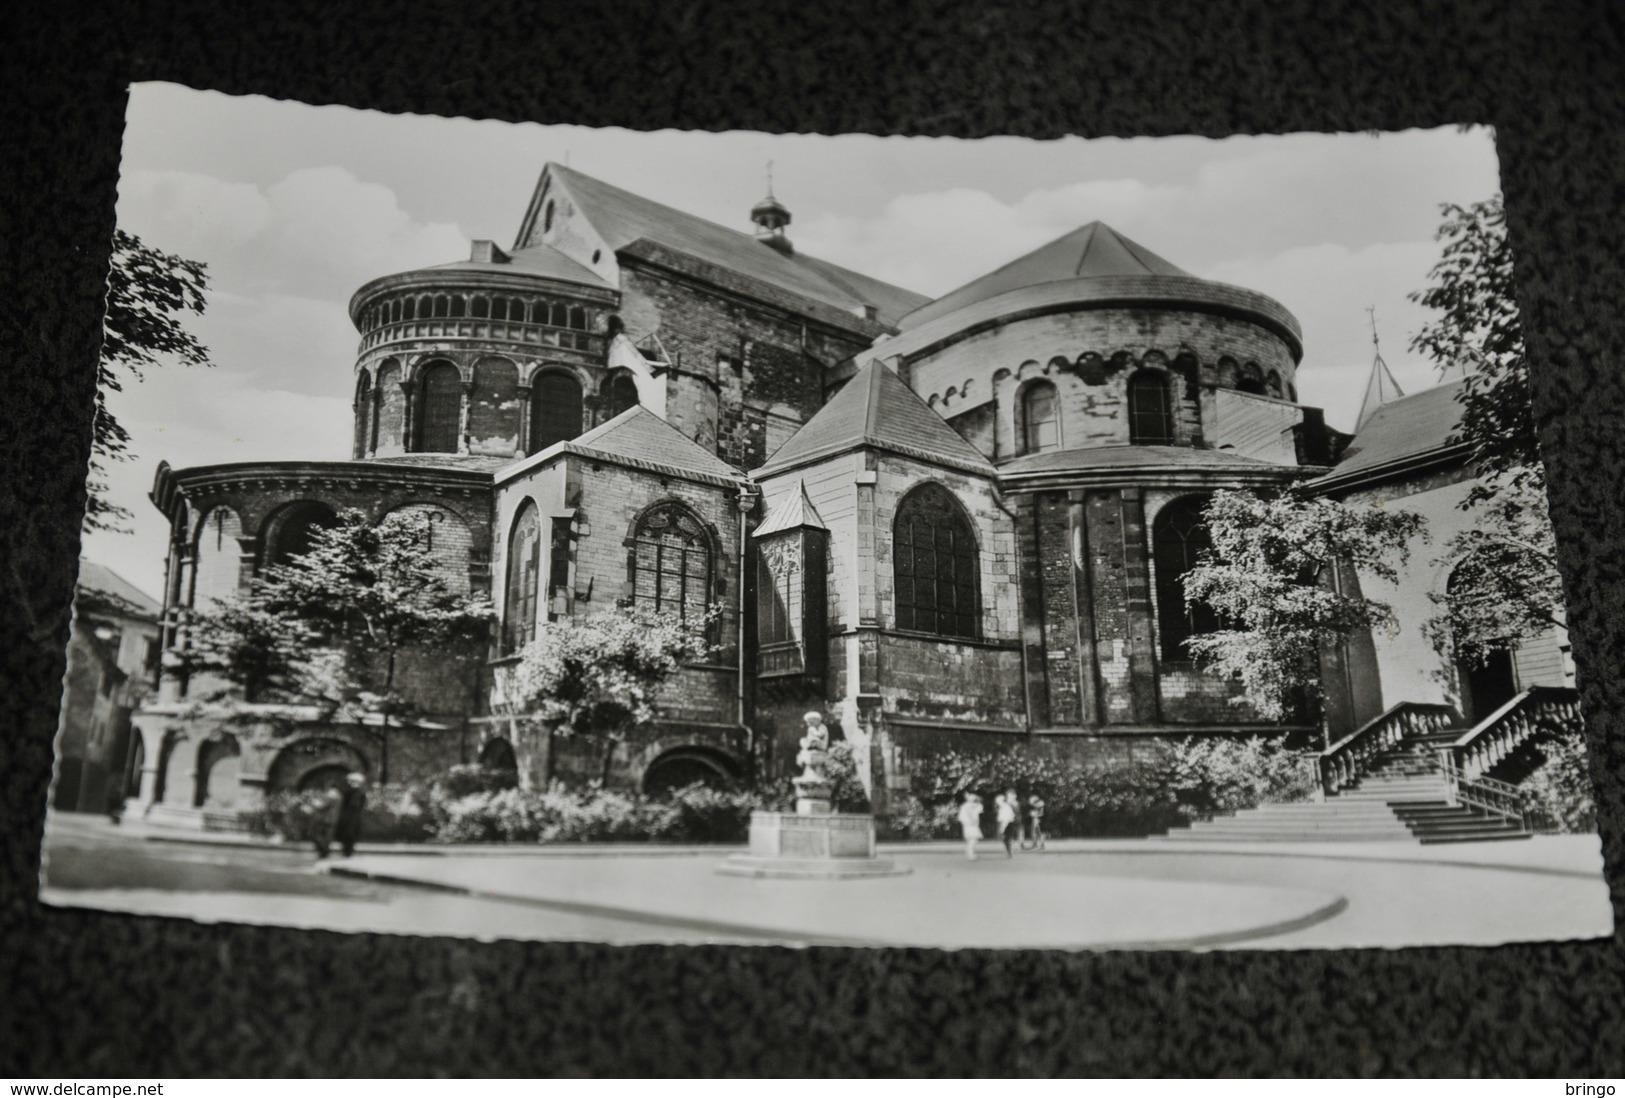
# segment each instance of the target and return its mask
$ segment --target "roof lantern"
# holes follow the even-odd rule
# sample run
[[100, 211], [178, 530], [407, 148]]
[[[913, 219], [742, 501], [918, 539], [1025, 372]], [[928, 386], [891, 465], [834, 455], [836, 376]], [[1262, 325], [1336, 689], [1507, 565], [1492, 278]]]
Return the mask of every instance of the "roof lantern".
[[768, 161], [767, 171], [768, 194], [751, 209], [751, 219], [757, 226], [757, 240], [785, 254], [793, 253], [793, 246], [784, 233], [784, 228], [793, 220], [790, 211], [777, 200], [772, 191], [772, 162]]

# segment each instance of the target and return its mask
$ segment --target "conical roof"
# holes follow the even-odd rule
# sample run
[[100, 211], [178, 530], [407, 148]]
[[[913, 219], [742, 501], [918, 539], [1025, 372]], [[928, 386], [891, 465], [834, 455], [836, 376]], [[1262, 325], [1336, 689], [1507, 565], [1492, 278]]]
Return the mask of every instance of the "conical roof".
[[967, 442], [894, 373], [876, 360], [863, 367], [827, 404], [781, 446], [758, 473], [768, 474], [864, 446], [889, 450], [940, 465], [991, 474], [992, 464]]
[[1356, 433], [1366, 424], [1380, 407], [1405, 396], [1379, 352], [1374, 359], [1365, 393], [1355, 426]]
[[1045, 283], [1091, 277], [1156, 276], [1187, 278], [1194, 277], [1100, 221], [1093, 221], [937, 299], [904, 317], [900, 324], [904, 330], [1014, 289]]

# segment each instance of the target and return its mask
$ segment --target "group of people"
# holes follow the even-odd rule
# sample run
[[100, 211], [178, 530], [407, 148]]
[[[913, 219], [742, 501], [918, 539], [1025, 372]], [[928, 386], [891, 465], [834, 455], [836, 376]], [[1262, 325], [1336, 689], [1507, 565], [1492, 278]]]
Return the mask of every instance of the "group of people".
[[[1018, 842], [1023, 848], [1043, 849], [1045, 840], [1042, 825], [1045, 802], [1035, 793], [1027, 797], [1026, 808], [1029, 824], [1024, 839], [1022, 802], [1015, 789], [1011, 788], [995, 797], [994, 806], [998, 836], [1002, 841], [1008, 858], [1013, 857]], [[983, 805], [981, 797], [967, 789], [957, 816], [963, 833], [967, 860], [977, 860], [977, 842], [984, 837], [981, 828]]]

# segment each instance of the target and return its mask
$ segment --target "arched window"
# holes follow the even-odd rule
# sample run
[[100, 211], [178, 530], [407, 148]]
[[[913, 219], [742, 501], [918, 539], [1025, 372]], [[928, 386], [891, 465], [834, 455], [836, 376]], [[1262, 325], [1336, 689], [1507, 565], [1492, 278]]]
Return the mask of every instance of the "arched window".
[[701, 521], [682, 504], [671, 502], [657, 505], [644, 513], [635, 526], [629, 558], [629, 570], [634, 603], [662, 612], [671, 612], [686, 620], [698, 620], [704, 616], [710, 600], [712, 553], [710, 538]]
[[1192, 657], [1185, 647], [1185, 641], [1192, 636], [1213, 632], [1221, 627], [1217, 613], [1203, 603], [1187, 607], [1184, 594], [1184, 578], [1203, 554], [1211, 549], [1211, 540], [1202, 515], [1207, 500], [1201, 497], [1185, 497], [1167, 504], [1157, 516], [1153, 526], [1153, 555], [1155, 571], [1155, 589], [1162, 658], [1166, 660], [1188, 660]]
[[370, 451], [376, 451], [385, 447], [402, 446], [403, 440], [404, 396], [401, 385], [401, 370], [399, 362], [394, 359], [387, 359], [378, 369], [371, 425]]
[[483, 319], [490, 317], [490, 299], [482, 295], [477, 295], [471, 298], [470, 307], [470, 317]]
[[566, 306], [562, 304], [555, 304], [551, 306], [550, 315], [550, 322], [553, 326], [560, 327], [566, 327], [568, 323], [568, 310]]
[[568, 326], [575, 329], [583, 329], [587, 328], [586, 314], [585, 310], [579, 307], [571, 307], [568, 314]]
[[543, 232], [545, 233], [551, 229], [553, 221], [555, 207], [555, 203], [551, 200], [546, 203], [544, 208], [543, 223]]
[[939, 484], [927, 483], [914, 490], [900, 503], [894, 523], [894, 571], [897, 627], [949, 637], [977, 638], [979, 634], [979, 554], [970, 521], [956, 498]]
[[604, 399], [607, 414], [605, 418], [612, 418], [640, 404], [635, 380], [630, 374], [616, 373], [605, 384]]
[[1169, 388], [1162, 374], [1153, 370], [1140, 370], [1129, 379], [1127, 392], [1131, 445], [1171, 445], [1174, 441], [1174, 426]]
[[1267, 395], [1262, 371], [1256, 363], [1248, 362], [1241, 368], [1237, 383], [1237, 389], [1242, 392], [1254, 395]]
[[358, 375], [354, 406], [354, 424], [353, 457], [360, 458], [366, 456], [369, 439], [369, 431], [372, 421], [372, 401], [369, 374], [364, 370]]
[[1058, 394], [1055, 386], [1046, 380], [1029, 384], [1022, 396], [1021, 448], [1023, 453], [1037, 453], [1056, 449], [1060, 447]]
[[419, 411], [418, 452], [443, 453], [456, 453], [459, 448], [461, 409], [461, 375], [456, 366], [446, 362], [435, 362], [425, 370], [421, 384], [421, 403]]
[[295, 503], [276, 513], [267, 524], [268, 532], [264, 560], [270, 566], [288, 565], [293, 559], [310, 551], [315, 546], [315, 533], [318, 529], [331, 528], [337, 525], [337, 517], [332, 508], [322, 502], [306, 500]]
[[1266, 376], [1265, 388], [1266, 395], [1279, 399], [1284, 395], [1281, 376], [1278, 371], [1271, 369]]
[[515, 519], [509, 535], [505, 592], [503, 635], [503, 652], [508, 653], [516, 652], [532, 639], [537, 618], [540, 557], [540, 523], [537, 509], [533, 502], [526, 501]]
[[573, 375], [560, 371], [554, 371], [541, 375], [534, 384], [532, 401], [530, 453], [538, 452], [557, 442], [574, 438], [581, 432], [583, 400], [581, 385]]

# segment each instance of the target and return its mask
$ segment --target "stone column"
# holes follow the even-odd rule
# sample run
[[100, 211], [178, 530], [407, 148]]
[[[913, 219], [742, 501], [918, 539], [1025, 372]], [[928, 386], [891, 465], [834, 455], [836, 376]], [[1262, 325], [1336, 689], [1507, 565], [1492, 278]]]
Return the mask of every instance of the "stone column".
[[255, 535], [235, 538], [239, 546], [239, 559], [238, 594], [245, 594], [249, 591], [255, 575], [259, 552], [260, 539]]
[[529, 454], [532, 386], [526, 384], [522, 384], [515, 388], [519, 405], [518, 436], [515, 457], [521, 458]]
[[465, 454], [470, 453], [471, 402], [475, 384], [471, 381], [463, 381], [460, 386], [461, 393], [460, 400], [458, 443], [458, 453]]
[[1129, 617], [1130, 688], [1134, 722], [1141, 724], [1156, 723], [1160, 718], [1157, 653], [1155, 649], [1154, 610], [1150, 579], [1148, 533], [1145, 517], [1143, 489], [1138, 488], [1122, 489], [1122, 503], [1125, 575]]
[[1096, 660], [1093, 597], [1088, 570], [1088, 543], [1084, 509], [1084, 493], [1080, 490], [1068, 491], [1068, 523], [1070, 568], [1073, 580], [1072, 584], [1079, 682], [1079, 704], [1082, 727], [1094, 727], [1101, 723], [1097, 666]]
[[403, 454], [414, 452], [416, 417], [415, 399], [416, 386], [410, 381], [404, 380], [399, 383], [403, 394], [403, 420], [401, 432]]
[[1015, 497], [1016, 530], [1023, 656], [1028, 719], [1033, 728], [1051, 727], [1047, 650], [1044, 638], [1044, 599], [1038, 535], [1036, 496], [1030, 492]]
[[366, 440], [363, 457], [372, 457], [376, 455], [384, 400], [384, 395], [381, 387], [374, 387], [369, 394], [370, 409], [368, 422], [366, 426]]
[[[138, 715], [132, 721], [132, 734], [140, 738], [143, 751], [141, 771], [134, 797], [139, 814], [143, 814], [154, 802], [160, 765], [163, 734], [162, 726], [149, 725], [151, 718], [144, 718]], [[149, 726], [153, 729], [153, 734], [148, 733]]]

